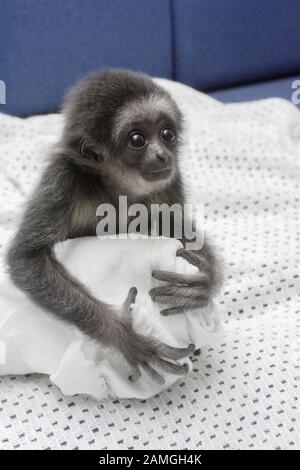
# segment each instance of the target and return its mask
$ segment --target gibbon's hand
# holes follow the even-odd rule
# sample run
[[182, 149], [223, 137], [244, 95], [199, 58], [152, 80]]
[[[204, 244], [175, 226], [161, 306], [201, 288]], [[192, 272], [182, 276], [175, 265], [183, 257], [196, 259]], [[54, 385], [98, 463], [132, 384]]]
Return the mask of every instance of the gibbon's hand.
[[[188, 372], [189, 368], [187, 364], [182, 365], [175, 362], [169, 362], [187, 357], [193, 354], [195, 350], [195, 345], [191, 344], [185, 348], [178, 348], [170, 346], [152, 337], [148, 337], [135, 332], [132, 327], [132, 305], [135, 301], [137, 294], [137, 289], [133, 286], [129, 291], [128, 295], [122, 307], [121, 333], [118, 337], [116, 346], [121, 352], [126, 360], [132, 366], [132, 372], [128, 379], [134, 383], [141, 375], [140, 368], [144, 369], [154, 382], [159, 384], [163, 384], [165, 380], [156, 370], [156, 368], [160, 369], [168, 373], [176, 375], [183, 375]], [[118, 338], [122, 338], [121, 342]]]

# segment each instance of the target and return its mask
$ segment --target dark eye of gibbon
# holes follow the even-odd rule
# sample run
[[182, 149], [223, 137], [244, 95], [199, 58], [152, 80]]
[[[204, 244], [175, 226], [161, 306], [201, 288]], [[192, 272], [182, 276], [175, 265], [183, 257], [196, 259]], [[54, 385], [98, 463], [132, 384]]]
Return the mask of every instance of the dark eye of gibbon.
[[140, 149], [144, 147], [145, 145], [145, 137], [141, 134], [137, 132], [133, 132], [129, 137], [129, 143], [130, 147], [137, 149]]
[[161, 132], [161, 138], [167, 143], [172, 143], [174, 142], [176, 138], [175, 134], [171, 128], [163, 128]]

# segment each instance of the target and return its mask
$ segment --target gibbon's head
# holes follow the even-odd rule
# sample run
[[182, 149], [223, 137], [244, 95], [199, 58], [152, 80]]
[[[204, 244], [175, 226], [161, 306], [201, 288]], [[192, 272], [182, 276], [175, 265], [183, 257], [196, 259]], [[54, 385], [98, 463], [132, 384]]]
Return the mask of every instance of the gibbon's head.
[[64, 108], [66, 119], [64, 136], [67, 144], [80, 154], [80, 158], [92, 161], [95, 169], [98, 165], [100, 171], [109, 174], [116, 172], [128, 182], [146, 187], [153, 183], [170, 181], [177, 169], [177, 157], [182, 131], [182, 114], [170, 94], [146, 75], [129, 71], [117, 69], [112, 69], [92, 74], [82, 80], [70, 90], [66, 97]]

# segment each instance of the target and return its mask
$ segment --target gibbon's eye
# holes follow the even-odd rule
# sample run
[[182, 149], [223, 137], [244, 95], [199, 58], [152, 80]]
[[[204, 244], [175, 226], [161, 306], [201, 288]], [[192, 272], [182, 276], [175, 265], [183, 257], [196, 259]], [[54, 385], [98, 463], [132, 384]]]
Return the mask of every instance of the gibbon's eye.
[[134, 133], [130, 134], [128, 141], [129, 142], [129, 146], [135, 149], [140, 149], [144, 147], [145, 145], [145, 137], [141, 134], [137, 132], [132, 132]]
[[172, 129], [166, 127], [161, 130], [161, 138], [167, 143], [172, 143], [175, 141], [176, 137], [176, 136]]

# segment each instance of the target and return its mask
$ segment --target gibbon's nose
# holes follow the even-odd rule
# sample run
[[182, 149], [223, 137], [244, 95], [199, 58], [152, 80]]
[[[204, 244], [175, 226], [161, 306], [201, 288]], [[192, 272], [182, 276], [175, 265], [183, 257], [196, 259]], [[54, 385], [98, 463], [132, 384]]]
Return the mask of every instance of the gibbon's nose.
[[167, 155], [163, 152], [157, 152], [156, 155], [156, 159], [162, 164], [167, 164], [168, 162], [168, 155]]

